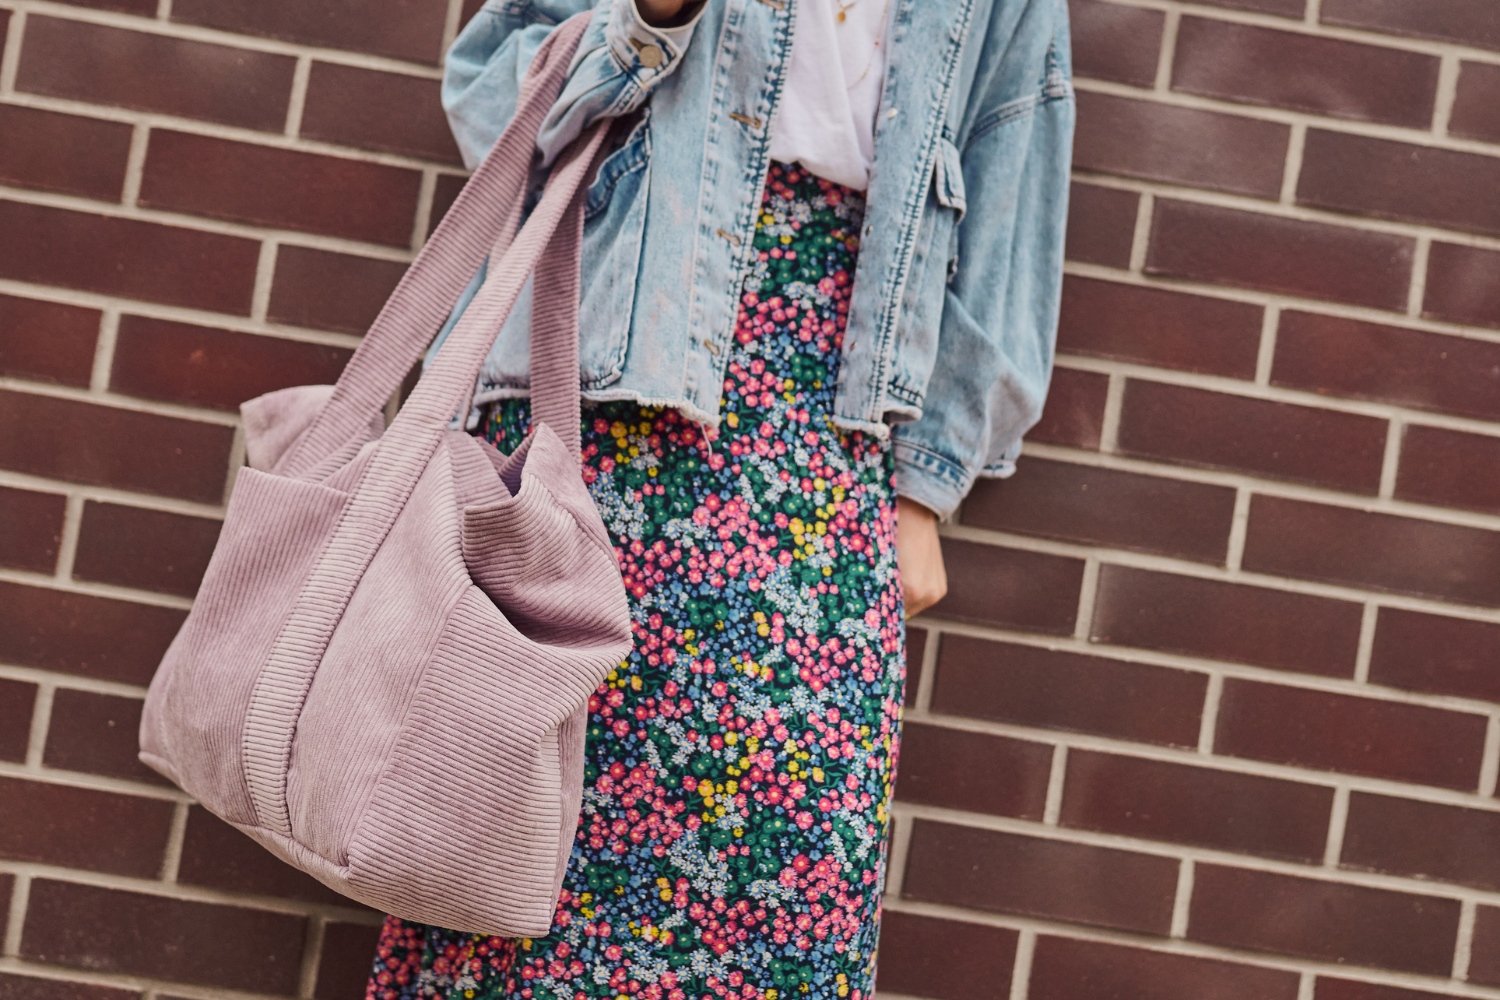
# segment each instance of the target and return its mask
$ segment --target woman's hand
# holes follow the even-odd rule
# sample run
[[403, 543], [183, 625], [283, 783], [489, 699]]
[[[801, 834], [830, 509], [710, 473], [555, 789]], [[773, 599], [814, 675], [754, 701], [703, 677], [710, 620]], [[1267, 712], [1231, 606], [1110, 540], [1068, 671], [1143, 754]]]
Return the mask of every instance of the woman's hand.
[[896, 542], [899, 570], [902, 581], [906, 618], [911, 618], [939, 601], [947, 593], [947, 580], [939, 539], [937, 514], [923, 504], [904, 496], [898, 496]]
[[645, 21], [650, 24], [660, 27], [670, 27], [677, 19], [689, 0], [636, 0], [638, 10]]

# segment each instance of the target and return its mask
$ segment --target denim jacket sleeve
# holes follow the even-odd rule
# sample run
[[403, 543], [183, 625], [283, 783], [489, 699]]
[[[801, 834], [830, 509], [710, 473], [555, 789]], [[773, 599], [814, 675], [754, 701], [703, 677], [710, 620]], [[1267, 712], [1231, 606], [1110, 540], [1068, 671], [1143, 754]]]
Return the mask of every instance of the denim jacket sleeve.
[[1023, 434], [1039, 420], [1051, 376], [1060, 304], [1064, 240], [1075, 116], [1067, 10], [1063, 4], [1043, 0], [1032, 7], [1052, 11], [1055, 19], [1043, 58], [1027, 57], [1033, 65], [996, 72], [985, 89], [976, 88], [967, 134], [959, 153], [966, 202], [957, 227], [958, 264], [946, 289], [939, 321], [937, 353], [920, 418], [894, 425], [897, 493], [915, 499], [949, 521], [979, 476], [1006, 478], [1015, 472]]
[[521, 80], [542, 41], [559, 21], [592, 7], [596, 12], [570, 66], [568, 83], [543, 123], [538, 141], [545, 167], [597, 118], [627, 114], [642, 104], [655, 84], [675, 70], [708, 1], [692, 0], [677, 26], [657, 27], [645, 22], [634, 0], [488, 0], [459, 33], [446, 55], [441, 90], [442, 104], [466, 166], [474, 168], [493, 145], [513, 115]]

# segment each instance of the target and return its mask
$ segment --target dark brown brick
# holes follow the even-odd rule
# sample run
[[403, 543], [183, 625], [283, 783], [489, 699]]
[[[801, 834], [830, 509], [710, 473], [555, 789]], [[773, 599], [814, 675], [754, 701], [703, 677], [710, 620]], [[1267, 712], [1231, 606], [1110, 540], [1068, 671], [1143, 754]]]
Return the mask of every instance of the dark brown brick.
[[55, 567], [60, 546], [66, 499], [60, 495], [0, 486], [0, 566], [40, 573], [51, 573]]
[[27, 751], [38, 685], [27, 682], [0, 678], [0, 760], [23, 762]]
[[283, 244], [278, 250], [268, 314], [268, 318], [274, 322], [334, 331], [361, 334], [369, 328], [408, 267], [403, 263]]
[[1184, 17], [1179, 26], [1171, 86], [1173, 90], [1231, 101], [1300, 110], [1340, 118], [1420, 128], [1430, 125], [1434, 109], [1439, 67], [1437, 56], [1201, 17]]
[[1077, 75], [1149, 88], [1155, 81], [1165, 17], [1162, 11], [1091, 0], [1072, 0], [1069, 4], [1074, 70]]
[[319, 958], [314, 996], [317, 1000], [346, 1000], [363, 994], [375, 959], [377, 943], [381, 929], [379, 925], [327, 922], [324, 927], [323, 943]]
[[1450, 115], [1448, 130], [1451, 134], [1491, 142], [1500, 142], [1500, 103], [1494, 99], [1495, 94], [1500, 93], [1500, 65], [1466, 61], [1460, 63], [1456, 97]]
[[1249, 10], [1270, 14], [1298, 18], [1305, 12], [1307, 0], [1205, 0], [1211, 6]]
[[[1194, 1000], [1295, 1000], [1298, 994], [1297, 973], [1192, 956], [1159, 952], [1096, 941], [1085, 941], [1042, 935], [1035, 942], [1028, 1000], [1148, 1000], [1190, 997]], [[979, 990], [973, 997], [991, 995]]]
[[1063, 352], [1139, 363], [1165, 368], [1250, 379], [1255, 375], [1264, 309], [1259, 305], [1184, 293], [1170, 289], [1122, 283], [1070, 274], [1063, 280], [1059, 348]]
[[947, 596], [925, 613], [944, 618], [1053, 634], [1071, 634], [1076, 618], [1083, 567], [1082, 560], [943, 537], [942, 547], [948, 585]]
[[271, 993], [290, 994], [297, 992], [307, 919], [301, 916], [43, 879], [33, 880], [20, 949], [21, 956], [30, 960], [91, 970]]
[[1129, 266], [1140, 195], [1131, 191], [1088, 184], [1075, 181], [1071, 184], [1065, 247], [1067, 260], [1121, 268]]
[[289, 56], [59, 18], [33, 16], [28, 19], [17, 79], [17, 89], [63, 98], [205, 120], [240, 127], [280, 132], [285, 124], [296, 60]]
[[179, 871], [180, 882], [234, 892], [276, 896], [309, 902], [351, 906], [356, 904], [282, 861], [244, 834], [210, 814], [198, 804], [189, 809]]
[[1280, 317], [1271, 382], [1278, 385], [1484, 419], [1500, 419], [1500, 344], [1290, 310]]
[[1010, 983], [1018, 938], [1016, 930], [889, 910], [884, 911], [881, 922], [879, 952], [879, 989], [940, 1000], [962, 1000], [991, 995], [998, 985]]
[[1423, 316], [1500, 329], [1500, 283], [1493, 279], [1500, 267], [1500, 251], [1435, 242], [1430, 247], [1422, 311]]
[[46, 240], [16, 239], [0, 241], [0, 278], [78, 289], [102, 294], [244, 315], [249, 313], [259, 250], [254, 240], [137, 220], [24, 203], [0, 201], [0, 232], [46, 234]]
[[907, 899], [1141, 932], [1163, 934], [1169, 929], [1178, 868], [1175, 859], [916, 819], [913, 824], [902, 894]]
[[0, 374], [86, 388], [90, 380], [101, 314], [97, 310], [0, 294]]
[[1042, 728], [1090, 733], [1146, 743], [1190, 747], [1197, 745], [1206, 685], [1205, 676], [1187, 671], [1015, 644], [1001, 643], [952, 633], [943, 635], [939, 645], [931, 707], [936, 712]]
[[[14, 876], [9, 873], [0, 873], [0, 906], [5, 907], [0, 912], [0, 933], [6, 933], [8, 928], [9, 913], [14, 889]], [[0, 983], [5, 982], [1, 978]]]
[[1500, 857], [1492, 848], [1500, 838], [1500, 812], [1417, 801], [1356, 791], [1352, 793], [1340, 861], [1344, 867], [1413, 876], [1489, 889], [1500, 888]]
[[1484, 716], [1385, 700], [1229, 679], [1225, 681], [1214, 744], [1216, 753], [1309, 768], [1466, 790], [1477, 787], [1485, 730]]
[[217, 520], [91, 500], [85, 503], [74, 572], [76, 578], [190, 597], [195, 594], [216, 543], [221, 523]]
[[137, 756], [141, 706], [140, 698], [63, 688], [55, 691], [42, 762], [48, 767], [165, 785], [171, 783], [140, 762]]
[[1091, 91], [1078, 92], [1078, 125], [1072, 162], [1081, 169], [1167, 183], [1269, 198], [1279, 193], [1290, 129], [1287, 125], [1199, 109], [1176, 106]]
[[1317, 1000], [1440, 1000], [1446, 994], [1381, 985], [1367, 982], [1320, 977], [1316, 979], [1315, 994]]
[[65, 0], [68, 5], [117, 11], [130, 14], [151, 17], [155, 15], [159, 6], [157, 0]]
[[312, 66], [300, 131], [301, 136], [361, 148], [409, 155], [446, 163], [461, 164], [461, 159], [439, 100], [439, 81], [429, 78], [317, 61]]
[[430, 64], [439, 61], [446, 8], [419, 0], [328, 0], [312, 6], [297, 0], [174, 0], [171, 11], [173, 21], [197, 24], [229, 31]]
[[[41, 109], [0, 104], [0, 134], [25, 135], [26, 140], [0, 144], [0, 183], [81, 196], [111, 202], [118, 201], [122, 192], [132, 132], [131, 125]], [[88, 155], [79, 156], [79, 150], [88, 150]]]
[[1378, 614], [1370, 667], [1371, 682], [1416, 691], [1481, 699], [1500, 703], [1500, 671], [1496, 671], [1496, 651], [1500, 649], [1500, 625], [1382, 606]]
[[1473, 191], [1500, 187], [1500, 157], [1495, 157], [1311, 128], [1306, 137], [1296, 197], [1299, 204], [1375, 217], [1413, 222], [1491, 235], [1500, 233], [1500, 201], [1473, 198]]
[[[1297, 672], [1342, 677], [1352, 677], [1362, 611], [1357, 603], [1266, 588], [1105, 564], [1101, 569], [1090, 640], [1165, 651]], [[1265, 622], [1276, 622], [1276, 628], [1265, 628]]]
[[23, 665], [140, 685], [148, 683], [184, 616], [183, 611], [133, 602], [0, 582], [0, 659]]
[[1400, 516], [1263, 496], [1252, 497], [1243, 566], [1253, 571], [1444, 599], [1459, 603], [1492, 606], [1500, 605], [1500, 533]]
[[234, 411], [245, 400], [285, 386], [336, 382], [351, 352], [343, 348], [256, 334], [240, 333], [126, 314], [120, 321], [109, 387], [127, 395]]
[[12, 431], [0, 436], [0, 468], [72, 482], [108, 486], [216, 503], [222, 498], [233, 431], [228, 427], [40, 395], [0, 390], [0, 425]]
[[429, 215], [426, 235], [429, 237], [449, 210], [469, 178], [467, 174], [459, 175], [444, 173], [438, 173], [435, 180], [433, 202]]
[[55, 978], [0, 973], [0, 995], [9, 1000], [139, 1000], [141, 995], [139, 991], [72, 982], [63, 982]]
[[1417, 6], [1400, 0], [1324, 0], [1319, 11], [1322, 23], [1384, 31], [1399, 35], [1428, 38], [1500, 50], [1500, 24], [1490, 0], [1429, 0]]
[[1184, 764], [1143, 759], [1073, 748], [1069, 751], [1060, 822], [1067, 826], [1147, 839], [1308, 862], [1320, 861], [1324, 852], [1333, 794], [1331, 788]]
[[1136, 550], [1219, 564], [1224, 562], [1235, 500], [1234, 489], [1121, 471], [1032, 458], [1026, 466], [1026, 475], [1003, 480], [985, 479], [978, 482], [962, 507], [964, 524], [1069, 541]]
[[1468, 977], [1473, 982], [1500, 986], [1500, 908], [1479, 906], [1477, 910]]
[[903, 703], [908, 708], [914, 705], [921, 678], [926, 644], [930, 641], [929, 633], [926, 629], [907, 623], [906, 628], [906, 676], [904, 684]]
[[409, 244], [420, 184], [419, 172], [353, 158], [337, 157], [164, 130], [152, 131], [140, 195], [142, 205], [246, 223], [296, 230], [404, 247]]
[[1384, 419], [1282, 402], [1263, 400], [1212, 391], [1130, 379], [1126, 384], [1117, 446], [1122, 453], [1210, 468], [1230, 469], [1272, 478], [1373, 495], [1379, 488], [1388, 424]]
[[[1053, 750], [1046, 744], [908, 721], [902, 731], [898, 772], [901, 801], [1040, 821], [1044, 811]], [[956, 762], [981, 762], [981, 767], [954, 766]]]
[[0, 827], [0, 855], [8, 859], [150, 878], [156, 877], [162, 863], [175, 807], [171, 801], [43, 782], [0, 776], [0, 813], [8, 817]]
[[1500, 512], [1500, 438], [1418, 425], [1408, 425], [1404, 432], [1394, 494], [1399, 499], [1491, 513]]
[[1155, 205], [1145, 269], [1148, 273], [1388, 309], [1401, 309], [1406, 301], [1415, 244], [1412, 238], [1162, 198]]
[[1262, 872], [1255, 872], [1205, 864], [1197, 865], [1188, 930], [1189, 939], [1234, 947], [1398, 970], [1447, 976], [1450, 970], [1459, 914], [1459, 901]]
[[1028, 435], [1027, 440], [1091, 450], [1099, 449], [1108, 387], [1108, 375], [1059, 367], [1054, 370], [1042, 418]]

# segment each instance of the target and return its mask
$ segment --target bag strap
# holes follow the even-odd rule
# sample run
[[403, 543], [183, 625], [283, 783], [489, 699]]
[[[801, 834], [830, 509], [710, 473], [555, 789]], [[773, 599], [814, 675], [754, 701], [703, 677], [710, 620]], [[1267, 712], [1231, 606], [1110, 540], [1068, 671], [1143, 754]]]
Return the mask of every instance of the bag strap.
[[327, 403], [270, 470], [280, 476], [317, 480], [352, 458], [351, 448], [364, 440], [363, 431], [400, 386], [450, 312], [455, 301], [487, 255], [498, 259], [517, 231], [540, 125], [562, 91], [573, 59], [592, 15], [586, 10], [561, 21], [540, 44], [522, 82], [513, 117], [397, 285], [340, 376]]

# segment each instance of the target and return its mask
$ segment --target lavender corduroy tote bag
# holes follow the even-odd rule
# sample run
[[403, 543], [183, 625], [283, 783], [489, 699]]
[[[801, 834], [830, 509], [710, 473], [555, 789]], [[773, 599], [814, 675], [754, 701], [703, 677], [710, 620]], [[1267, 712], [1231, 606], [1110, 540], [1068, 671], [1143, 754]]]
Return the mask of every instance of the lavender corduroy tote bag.
[[[538, 126], [559, 93], [589, 15], [586, 11], [557, 25], [534, 57], [509, 126], [401, 281], [335, 386], [302, 386], [261, 396], [243, 405], [248, 465], [236, 478], [220, 538], [191, 611], [150, 683], [139, 733], [140, 759], [279, 857], [348, 897], [404, 918], [468, 932], [514, 936], [548, 934], [578, 821], [588, 697], [631, 650], [629, 610], [615, 554], [579, 465], [578, 290], [584, 183], [602, 152], [606, 123], [594, 127], [552, 166], [542, 197], [520, 226]], [[479, 367], [529, 275], [533, 276], [531, 434], [508, 456], [450, 424], [453, 414], [467, 413]], [[488, 278], [390, 424], [380, 414], [488, 252]]]

